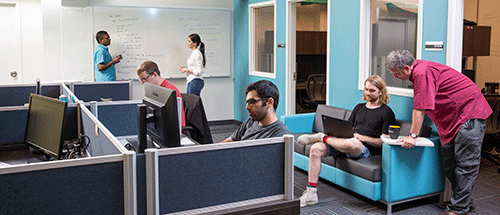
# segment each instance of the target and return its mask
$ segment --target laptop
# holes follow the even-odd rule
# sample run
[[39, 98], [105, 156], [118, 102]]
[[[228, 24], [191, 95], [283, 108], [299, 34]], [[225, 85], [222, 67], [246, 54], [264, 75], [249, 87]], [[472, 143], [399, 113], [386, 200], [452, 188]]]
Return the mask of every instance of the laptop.
[[330, 117], [331, 116], [322, 115], [323, 129], [325, 133], [326, 134], [330, 136], [341, 138], [352, 138], [353, 136], [353, 123], [349, 121], [341, 119]]

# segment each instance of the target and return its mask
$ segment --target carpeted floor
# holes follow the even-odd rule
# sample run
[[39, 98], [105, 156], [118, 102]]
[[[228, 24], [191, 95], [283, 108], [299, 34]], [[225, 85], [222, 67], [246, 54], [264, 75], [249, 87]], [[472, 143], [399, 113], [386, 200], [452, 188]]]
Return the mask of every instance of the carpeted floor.
[[[380, 202], [375, 202], [360, 195], [338, 186], [325, 180], [320, 179], [318, 186], [319, 203], [315, 205], [311, 205], [301, 208], [301, 214], [312, 215], [343, 215], [382, 214], [386, 214], [386, 205]], [[480, 171], [473, 191], [473, 195], [476, 202], [477, 212], [471, 214], [484, 215], [495, 215], [500, 214], [500, 173], [496, 172], [499, 166], [487, 159], [483, 158]], [[423, 214], [421, 215], [440, 214], [443, 210], [437, 207], [438, 197], [429, 197], [429, 198], [408, 202], [393, 206], [392, 211], [395, 215], [404, 215], [408, 214], [415, 215]], [[238, 124], [230, 123], [232, 124], [214, 125], [210, 126], [214, 143], [217, 143], [227, 138], [238, 128]], [[300, 197], [307, 183], [307, 172], [295, 168], [294, 179], [294, 194], [296, 198]]]

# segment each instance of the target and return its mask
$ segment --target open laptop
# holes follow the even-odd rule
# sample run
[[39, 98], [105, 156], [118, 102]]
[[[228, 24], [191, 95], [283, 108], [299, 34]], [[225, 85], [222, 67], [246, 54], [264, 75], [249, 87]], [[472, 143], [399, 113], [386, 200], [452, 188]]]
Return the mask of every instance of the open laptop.
[[322, 115], [323, 129], [325, 133], [326, 134], [330, 136], [341, 138], [352, 138], [353, 136], [353, 124], [349, 121], [341, 119], [330, 117], [331, 116]]

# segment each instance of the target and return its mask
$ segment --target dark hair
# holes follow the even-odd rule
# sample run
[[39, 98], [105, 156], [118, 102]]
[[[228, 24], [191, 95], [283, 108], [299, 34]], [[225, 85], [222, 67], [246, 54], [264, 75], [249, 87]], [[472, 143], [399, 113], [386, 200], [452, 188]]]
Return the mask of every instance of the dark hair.
[[279, 93], [278, 89], [272, 82], [265, 80], [261, 80], [250, 84], [246, 87], [245, 94], [247, 94], [254, 89], [257, 93], [258, 97], [262, 99], [266, 99], [271, 97], [275, 100], [273, 106], [276, 111], [279, 101]]
[[100, 43], [102, 40], [104, 36], [104, 35], [108, 35], [109, 34], [105, 31], [99, 31], [98, 33], [97, 31], [96, 38], [97, 41], [100, 45]]
[[204, 68], [206, 63], [205, 52], [205, 46], [203, 42], [201, 42], [201, 39], [199, 35], [197, 34], [190, 34], [189, 37], [191, 41], [197, 44], [197, 48], [199, 45], [199, 49], [202, 54], [203, 58], [203, 66]]
[[149, 75], [156, 73], [160, 76], [160, 72], [158, 66], [155, 62], [151, 61], [146, 61], [142, 63], [141, 63], [139, 67], [137, 69], [137, 73], [138, 75], [143, 72], [145, 72]]

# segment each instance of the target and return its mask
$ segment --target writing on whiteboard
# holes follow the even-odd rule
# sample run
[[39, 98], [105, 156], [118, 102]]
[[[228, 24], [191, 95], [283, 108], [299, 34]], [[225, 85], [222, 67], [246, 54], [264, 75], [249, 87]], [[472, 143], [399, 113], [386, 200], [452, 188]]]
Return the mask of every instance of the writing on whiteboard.
[[207, 64], [203, 74], [208, 77], [229, 76], [231, 61], [231, 36], [232, 32], [231, 21], [231, 11], [204, 10], [200, 9], [148, 8], [118, 7], [104, 7], [94, 6], [94, 29], [108, 31], [111, 39], [111, 44], [108, 48], [112, 56], [121, 54], [123, 58], [115, 67], [118, 79], [126, 79], [137, 78], [136, 69], [143, 61], [151, 60], [157, 63], [163, 77], [181, 78], [186, 76], [179, 71], [179, 67], [187, 65], [187, 60], [192, 51], [187, 46], [188, 35], [195, 33], [199, 34], [205, 45], [205, 55]]

